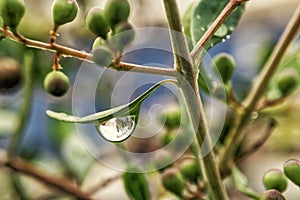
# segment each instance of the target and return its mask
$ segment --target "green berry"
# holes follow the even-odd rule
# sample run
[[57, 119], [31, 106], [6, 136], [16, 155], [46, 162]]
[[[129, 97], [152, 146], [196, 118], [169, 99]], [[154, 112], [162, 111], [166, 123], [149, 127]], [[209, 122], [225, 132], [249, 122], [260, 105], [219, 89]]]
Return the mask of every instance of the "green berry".
[[63, 72], [59, 71], [51, 71], [51, 72], [47, 74], [44, 80], [44, 87], [47, 92], [54, 96], [55, 96], [59, 97], [64, 95], [68, 91], [70, 84], [69, 79]]
[[94, 50], [93, 55], [93, 59], [96, 64], [101, 67], [107, 67], [112, 63], [113, 57], [112, 52], [105, 46], [100, 46], [100, 47]]
[[0, 58], [0, 88], [3, 89], [8, 89], [12, 88], [17, 85], [20, 81], [21, 79], [21, 75], [20, 64], [15, 60], [11, 58], [7, 57], [4, 57]]
[[199, 169], [199, 164], [198, 164], [196, 159], [186, 159], [181, 162], [179, 166], [179, 169], [184, 178], [193, 183], [197, 183], [199, 178], [201, 177], [201, 173]]
[[110, 28], [105, 18], [104, 11], [100, 8], [93, 8], [91, 9], [90, 9], [86, 17], [85, 23], [88, 29], [92, 32], [99, 37], [101, 37], [104, 39], [108, 38], [107, 37], [107, 34], [110, 30]]
[[105, 16], [110, 26], [113, 28], [119, 23], [127, 21], [128, 18], [130, 13], [130, 5], [128, 1], [129, 0], [108, 0], [105, 5], [105, 10], [104, 8], [105, 14]]
[[284, 163], [284, 172], [287, 177], [294, 183], [298, 186], [300, 187], [300, 161], [296, 159], [290, 159]]
[[55, 27], [68, 23], [74, 20], [77, 14], [78, 10], [78, 5], [76, 1], [77, 0], [55, 0], [52, 7], [52, 11], [53, 19]]
[[220, 74], [222, 81], [226, 84], [230, 79], [234, 71], [236, 66], [234, 58], [230, 55], [226, 53], [220, 53], [213, 58], [214, 63], [212, 67], [213, 67], [213, 70], [217, 76]]
[[183, 197], [184, 187], [184, 180], [182, 176], [178, 170], [174, 168], [169, 168], [164, 171], [161, 176], [162, 180], [162, 184], [164, 187], [166, 189], [171, 192], [180, 197]]
[[292, 92], [294, 91], [298, 84], [299, 77], [298, 73], [295, 69], [291, 68], [287, 68], [287, 69], [282, 70], [276, 80], [277, 82], [278, 89], [279, 89], [282, 95], [282, 96], [286, 96]]
[[275, 189], [279, 191], [279, 192], [283, 192], [286, 190], [287, 186], [287, 180], [284, 174], [279, 170], [273, 169], [266, 172], [263, 177], [263, 181], [264, 185], [267, 190], [271, 189]]
[[285, 198], [279, 191], [272, 189], [273, 190], [269, 190], [264, 193], [260, 196], [260, 200], [285, 200]]
[[1, 0], [0, 3], [0, 12], [3, 20], [3, 24], [8, 26], [13, 29], [17, 28], [18, 25], [24, 15], [25, 11], [25, 5], [23, 0]]

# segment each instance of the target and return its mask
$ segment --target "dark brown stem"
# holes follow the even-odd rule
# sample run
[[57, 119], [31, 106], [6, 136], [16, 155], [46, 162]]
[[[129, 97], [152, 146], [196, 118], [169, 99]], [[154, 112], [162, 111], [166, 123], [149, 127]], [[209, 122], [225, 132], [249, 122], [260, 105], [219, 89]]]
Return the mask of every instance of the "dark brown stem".
[[6, 160], [2, 160], [0, 161], [0, 165], [22, 173], [30, 176], [49, 186], [50, 186], [58, 190], [73, 196], [81, 200], [90, 200], [92, 199], [88, 193], [84, 192], [79, 188], [74, 185], [73, 183], [68, 180], [64, 178], [61, 178], [48, 175], [45, 173], [37, 169], [31, 164], [28, 162], [24, 160], [19, 158], [16, 158], [11, 161]]

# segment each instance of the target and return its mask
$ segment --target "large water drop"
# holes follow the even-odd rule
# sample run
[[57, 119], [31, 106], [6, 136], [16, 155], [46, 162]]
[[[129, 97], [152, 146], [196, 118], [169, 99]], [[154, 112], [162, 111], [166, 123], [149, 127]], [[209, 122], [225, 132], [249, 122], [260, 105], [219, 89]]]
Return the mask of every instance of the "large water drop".
[[132, 115], [133, 116], [127, 116], [123, 117], [113, 118], [101, 124], [97, 124], [96, 126], [97, 130], [102, 137], [107, 140], [111, 142], [120, 142], [125, 140], [130, 137], [134, 130], [136, 126], [136, 116]]

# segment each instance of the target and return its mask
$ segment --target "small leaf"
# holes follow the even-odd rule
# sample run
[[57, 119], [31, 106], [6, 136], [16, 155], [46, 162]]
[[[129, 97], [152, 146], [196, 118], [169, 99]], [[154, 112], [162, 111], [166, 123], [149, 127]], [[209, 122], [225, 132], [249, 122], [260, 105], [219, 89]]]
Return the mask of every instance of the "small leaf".
[[166, 79], [156, 84], [149, 89], [144, 93], [131, 102], [127, 104], [118, 107], [103, 111], [97, 113], [82, 117], [80, 117], [64, 114], [66, 113], [58, 113], [53, 111], [47, 110], [46, 113], [49, 117], [62, 121], [68, 122], [79, 123], [102, 123], [116, 117], [124, 117], [129, 115], [133, 115], [138, 116], [139, 114], [140, 107], [143, 101], [159, 87], [164, 84], [167, 83], [175, 83], [175, 81], [170, 79]]
[[131, 200], [150, 200], [150, 194], [148, 186], [148, 183], [144, 175], [138, 167], [134, 166], [128, 166], [126, 171], [123, 175], [123, 180], [125, 188], [127, 194]]
[[253, 198], [254, 199], [259, 200], [260, 198], [259, 194], [258, 194], [248, 185], [248, 181], [246, 177], [237, 167], [233, 167], [232, 170], [232, 174], [231, 176], [234, 184], [237, 190], [249, 197]]
[[[192, 18], [191, 25], [191, 32], [192, 38], [194, 43], [197, 43], [204, 34], [211, 24], [212, 24], [219, 14], [229, 1], [227, 0], [200, 0], [194, 11]], [[244, 11], [244, 4], [242, 4], [229, 16], [219, 28], [214, 35], [207, 44], [206, 49], [208, 49], [225, 39], [233, 32], [237, 25]]]

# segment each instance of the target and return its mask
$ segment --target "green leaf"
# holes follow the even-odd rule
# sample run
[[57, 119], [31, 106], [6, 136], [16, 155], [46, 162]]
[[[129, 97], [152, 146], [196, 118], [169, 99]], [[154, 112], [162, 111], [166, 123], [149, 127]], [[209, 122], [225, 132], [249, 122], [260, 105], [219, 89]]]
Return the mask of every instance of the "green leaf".
[[62, 121], [68, 122], [79, 123], [102, 123], [116, 117], [122, 117], [130, 115], [133, 115], [138, 116], [139, 114], [140, 107], [143, 101], [157, 89], [157, 88], [166, 83], [176, 83], [176, 81], [171, 79], [166, 79], [156, 84], [149, 89], [144, 93], [131, 102], [127, 104], [114, 108], [100, 112], [86, 116], [82, 117], [80, 117], [64, 114], [66, 113], [58, 113], [53, 111], [47, 110], [46, 113], [49, 117]]
[[123, 181], [125, 188], [127, 194], [131, 200], [150, 200], [150, 194], [148, 186], [148, 183], [144, 175], [140, 169], [136, 166], [128, 166], [126, 171], [123, 175]]
[[258, 200], [260, 199], [260, 195], [255, 192], [248, 184], [248, 181], [246, 177], [237, 167], [233, 167], [231, 177], [236, 188], [239, 191], [247, 196], [252, 198]]
[[[191, 31], [193, 42], [197, 43], [204, 34], [209, 27], [214, 21], [229, 1], [227, 0], [200, 0], [194, 11], [192, 18], [191, 25]], [[214, 35], [206, 45], [206, 50], [225, 39], [234, 31], [244, 11], [244, 4], [241, 4], [224, 22], [219, 28]]]

